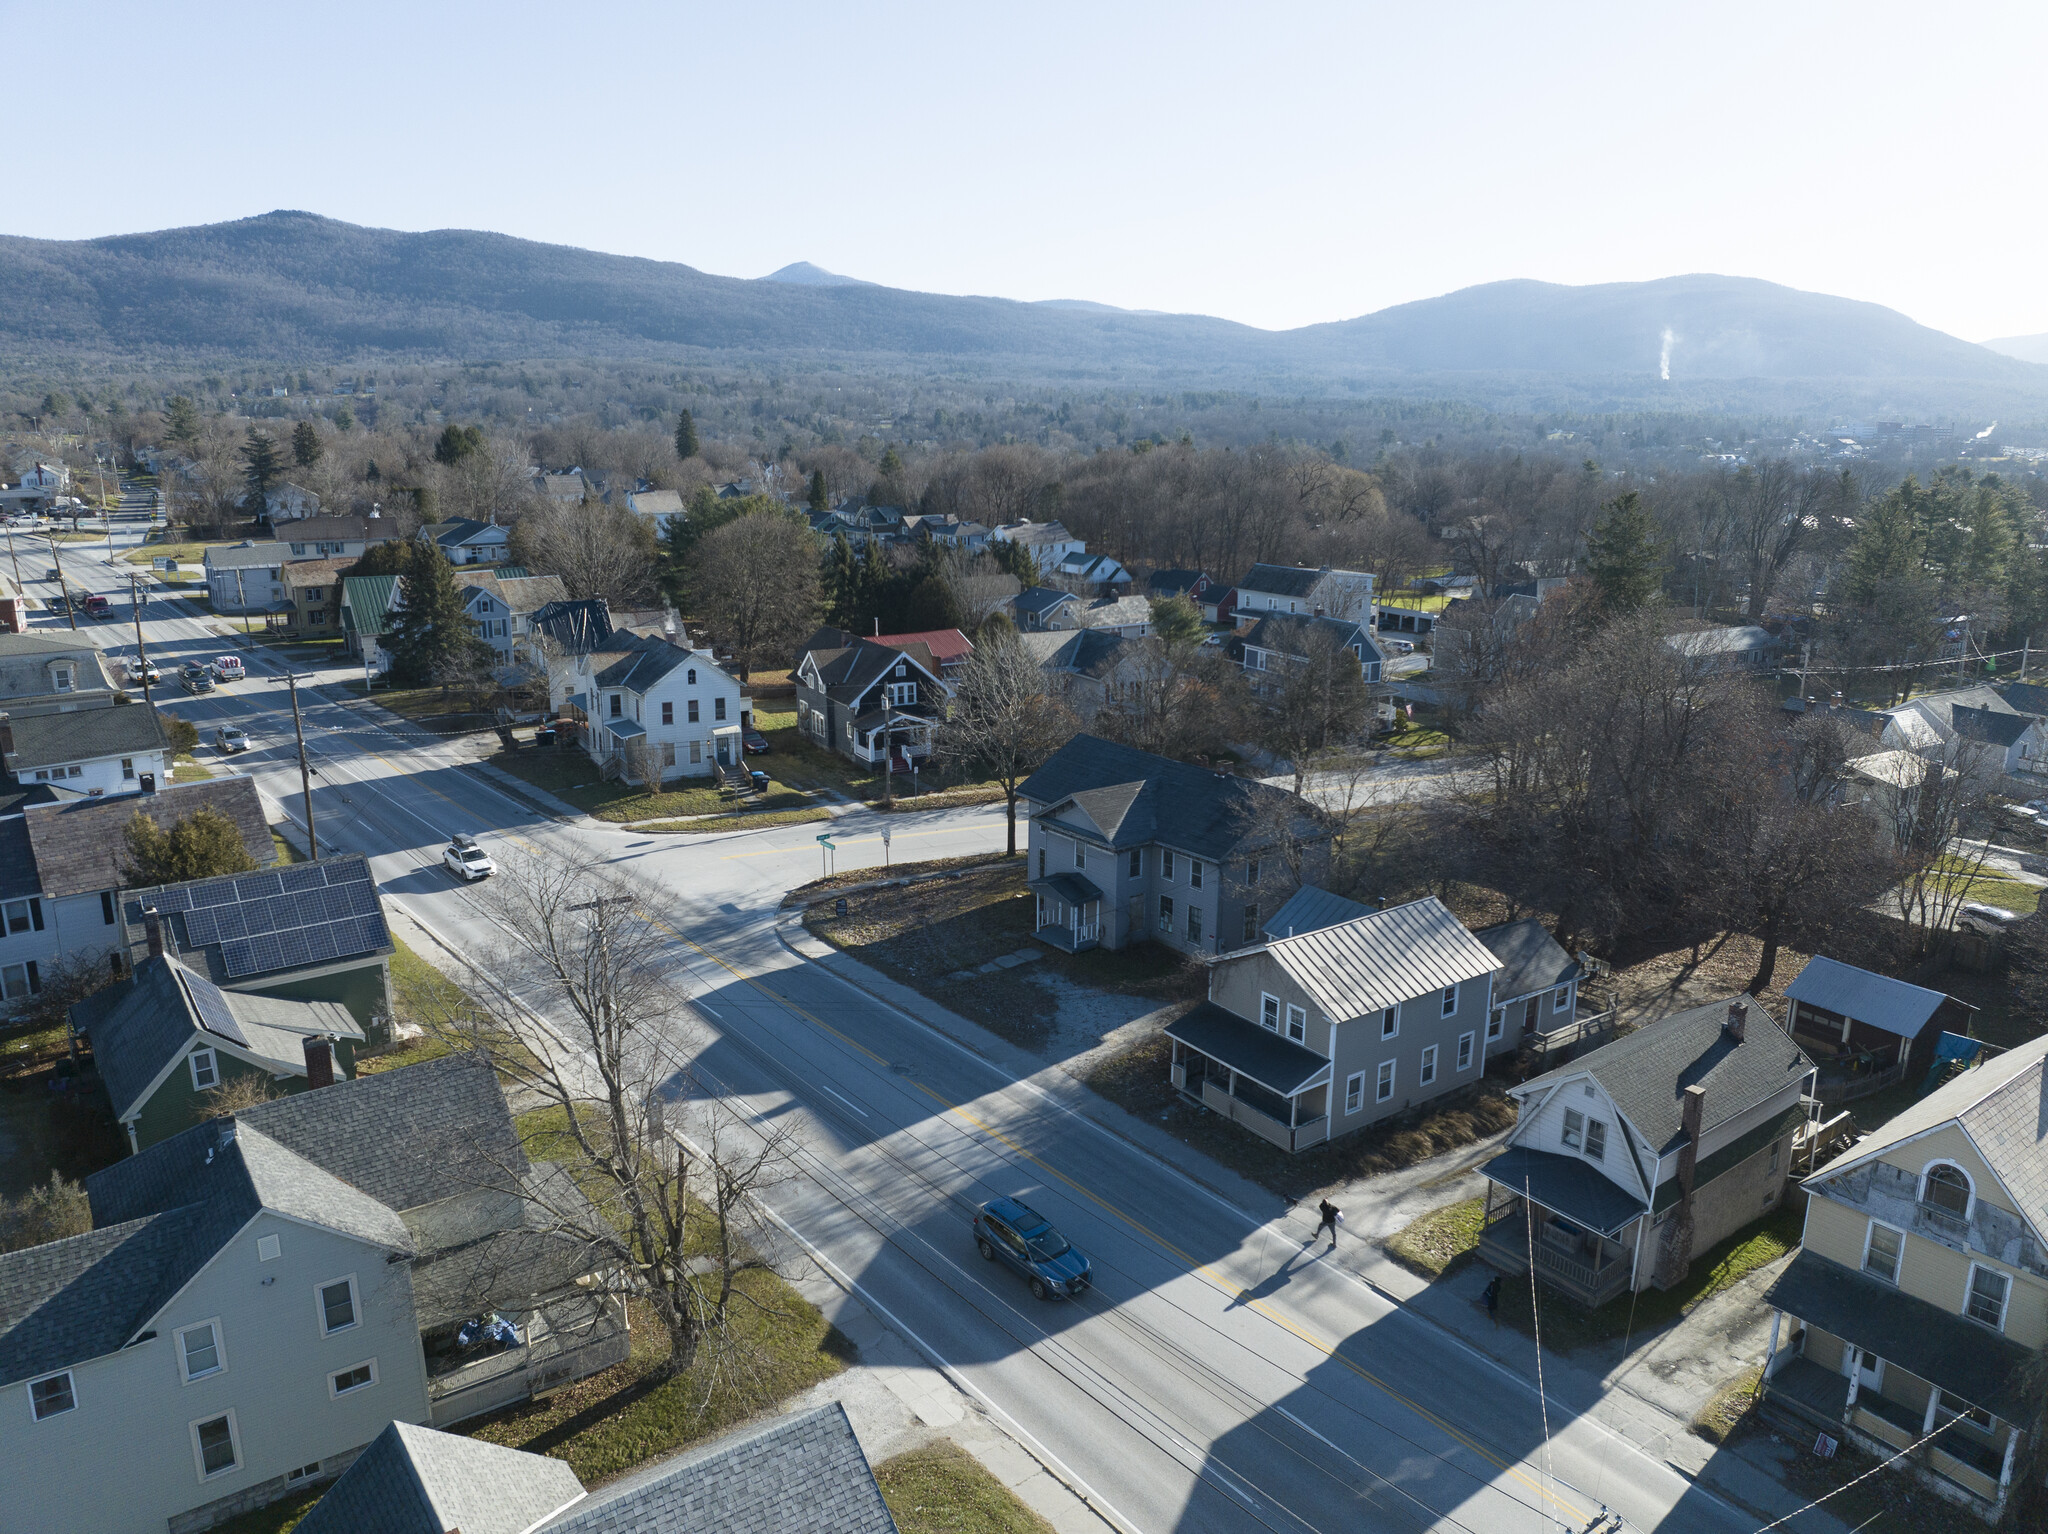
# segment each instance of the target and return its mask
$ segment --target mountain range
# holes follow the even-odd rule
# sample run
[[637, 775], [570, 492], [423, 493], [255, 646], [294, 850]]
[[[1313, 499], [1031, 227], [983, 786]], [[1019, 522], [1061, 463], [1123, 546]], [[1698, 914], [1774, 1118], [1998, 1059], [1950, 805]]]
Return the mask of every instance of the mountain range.
[[1704, 275], [1579, 287], [1520, 280], [1491, 283], [1345, 320], [1274, 332], [1205, 316], [1124, 310], [1076, 299], [1035, 303], [903, 291], [795, 263], [759, 280], [717, 276], [683, 265], [455, 229], [413, 233], [362, 227], [304, 212], [282, 211], [227, 223], [72, 242], [0, 236], [0, 355], [19, 363], [61, 359], [338, 361], [385, 353], [426, 357], [812, 357], [964, 367], [1043, 378], [1267, 388], [1424, 385], [1453, 390], [1460, 379], [1568, 380], [1642, 403], [1708, 386], [1834, 380], [1866, 399], [1902, 384], [1955, 388], [1961, 395], [2048, 400], [2048, 367], [1938, 332], [1881, 305], [1800, 291], [1752, 278]]

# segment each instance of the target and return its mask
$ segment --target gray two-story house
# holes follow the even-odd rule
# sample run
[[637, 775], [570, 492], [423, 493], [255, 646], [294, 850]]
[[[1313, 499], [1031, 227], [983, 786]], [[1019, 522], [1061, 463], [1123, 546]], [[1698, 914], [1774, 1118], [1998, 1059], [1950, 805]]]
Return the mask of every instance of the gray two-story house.
[[1314, 806], [1285, 790], [1082, 734], [1062, 745], [1019, 789], [1019, 808], [1028, 818], [1029, 887], [1036, 900], [1036, 936], [1070, 952], [1098, 946], [1115, 949], [1146, 939], [1205, 956], [1259, 941], [1262, 911], [1274, 911], [1303, 882], [1318, 878], [1328, 859], [1331, 828]]
[[800, 732], [818, 745], [878, 771], [888, 764], [897, 772], [909, 772], [930, 757], [935, 731], [945, 716], [953, 693], [928, 645], [921, 640], [894, 646], [832, 628], [823, 628], [801, 646], [793, 672]]
[[1172, 1043], [1171, 1079], [1176, 1088], [1286, 1150], [1297, 1151], [1342, 1136], [1480, 1079], [1488, 1052], [1514, 1045], [1488, 1026], [1495, 958], [1437, 898], [1427, 898], [1273, 939], [1218, 959], [1211, 965], [1208, 1000], [1166, 1028]]

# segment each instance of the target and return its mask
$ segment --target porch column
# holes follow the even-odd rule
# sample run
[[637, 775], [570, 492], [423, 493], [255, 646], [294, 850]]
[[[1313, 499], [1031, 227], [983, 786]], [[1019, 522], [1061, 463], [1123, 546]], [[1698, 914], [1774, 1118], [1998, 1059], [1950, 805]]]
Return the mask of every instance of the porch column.
[[2009, 1488], [2013, 1473], [2019, 1430], [2015, 1424], [2008, 1428], [2008, 1439], [2004, 1454], [2000, 1476], [2001, 1501], [2005, 1492]]
[[1762, 1372], [1762, 1379], [1769, 1380], [1774, 1373], [1782, 1316], [1782, 1312], [1774, 1308], [1765, 1363]]
[[1849, 1374], [1849, 1387], [1845, 1403], [1844, 1420], [1847, 1421], [1847, 1414], [1854, 1409], [1860, 1391], [1861, 1361], [1863, 1350], [1854, 1344], [1849, 1344], [1850, 1369]]
[[1928, 1402], [1925, 1410], [1921, 1432], [1923, 1437], [1931, 1435], [1934, 1428], [1937, 1407], [1942, 1393], [1938, 1387], [1930, 1387]]

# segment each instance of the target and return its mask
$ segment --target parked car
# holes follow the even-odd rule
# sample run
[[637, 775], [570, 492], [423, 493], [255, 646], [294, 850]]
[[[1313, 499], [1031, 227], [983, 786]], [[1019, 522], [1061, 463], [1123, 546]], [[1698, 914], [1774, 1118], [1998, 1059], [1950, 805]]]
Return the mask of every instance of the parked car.
[[180, 683], [186, 691], [196, 694], [209, 693], [216, 690], [216, 683], [211, 671], [208, 667], [195, 662], [182, 667], [180, 674]]
[[223, 726], [216, 729], [214, 736], [215, 746], [224, 753], [233, 754], [248, 750], [251, 744], [245, 732], [232, 726]]
[[758, 730], [749, 729], [743, 732], [743, 743], [744, 751], [749, 754], [764, 754], [771, 751], [771, 745]]
[[246, 671], [243, 663], [239, 657], [232, 655], [223, 655], [216, 658], [212, 664], [213, 671], [218, 680], [225, 682], [239, 681], [245, 679]]
[[1002, 1261], [1027, 1277], [1032, 1294], [1043, 1301], [1057, 1295], [1079, 1296], [1090, 1287], [1092, 1272], [1090, 1261], [1067, 1241], [1046, 1218], [1014, 1198], [998, 1198], [982, 1206], [972, 1225], [978, 1248], [985, 1261]]
[[467, 883], [487, 877], [496, 871], [494, 862], [481, 848], [472, 835], [457, 832], [453, 835], [443, 855], [444, 864]]
[[1378, 640], [1379, 646], [1395, 655], [1407, 655], [1414, 653], [1415, 647], [1412, 641], [1382, 635]]
[[1957, 924], [1986, 935], [1997, 936], [2022, 919], [2021, 913], [2005, 908], [1974, 902], [1961, 906]]

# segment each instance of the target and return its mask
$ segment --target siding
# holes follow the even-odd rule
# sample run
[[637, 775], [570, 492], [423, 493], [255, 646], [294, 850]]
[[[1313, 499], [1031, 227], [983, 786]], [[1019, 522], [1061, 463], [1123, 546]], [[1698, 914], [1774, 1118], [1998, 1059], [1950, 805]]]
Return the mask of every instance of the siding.
[[[1606, 1156], [1599, 1161], [1581, 1158], [1637, 1200], [1647, 1200], [1649, 1193], [1635, 1168], [1623, 1139], [1625, 1131], [1618, 1111], [1599, 1084], [1589, 1077], [1562, 1083], [1532, 1111], [1524, 1110], [1509, 1143], [1548, 1153], [1574, 1154], [1563, 1142], [1564, 1112], [1569, 1109], [1608, 1124]], [[1637, 1142], [1636, 1149], [1648, 1177], [1656, 1177], [1656, 1157]], [[1593, 1087], [1593, 1096], [1586, 1096], [1585, 1086]]]
[[[1490, 981], [1481, 978], [1461, 984], [1456, 1013], [1444, 1018], [1438, 993], [1403, 1002], [1397, 1010], [1399, 1032], [1395, 1039], [1382, 1039], [1380, 1014], [1339, 1023], [1333, 1070], [1333, 1137], [1371, 1124], [1476, 1081], [1484, 1071], [1484, 1029], [1490, 1001]], [[1363, 1100], [1359, 1113], [1345, 1114], [1345, 1084], [1351, 1074], [1365, 1072]], [[1391, 1058], [1395, 1063], [1394, 1093], [1386, 1103], [1376, 1101], [1376, 1081], [1380, 1065]], [[1463, 1073], [1457, 1069], [1456, 1042], [1460, 1033], [1474, 1033], [1474, 1062]], [[1431, 1044], [1438, 1047], [1435, 1081], [1425, 1087], [1420, 1080], [1422, 1051]]]
[[[1970, 1269], [1973, 1262], [1997, 1268], [2012, 1279], [2003, 1334], [2025, 1347], [2038, 1348], [2048, 1342], [2048, 1282], [2013, 1267], [1960, 1252], [1908, 1229], [1900, 1266], [1899, 1289], [1952, 1315], [1965, 1314]], [[1822, 1194], [1809, 1199], [1804, 1246], [1852, 1269], [1860, 1269], [1869, 1217]]]
[[1994, 1175], [1972, 1147], [1967, 1136], [1959, 1126], [1950, 1123], [1925, 1136], [1893, 1147], [1878, 1159], [1918, 1176], [1929, 1163], [1938, 1160], [1950, 1161], [1963, 1169], [1972, 1180], [1976, 1196], [2010, 1213], [2019, 1213]]

